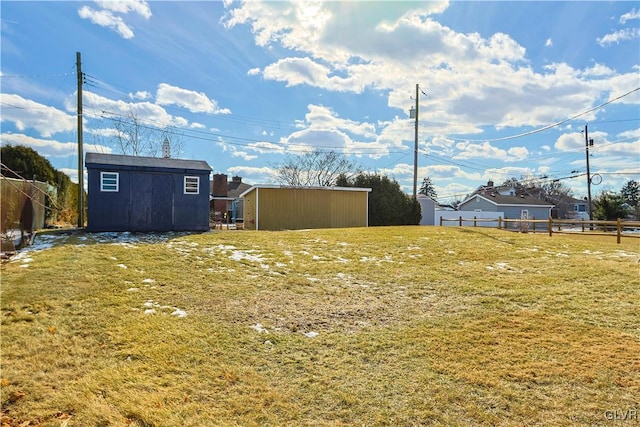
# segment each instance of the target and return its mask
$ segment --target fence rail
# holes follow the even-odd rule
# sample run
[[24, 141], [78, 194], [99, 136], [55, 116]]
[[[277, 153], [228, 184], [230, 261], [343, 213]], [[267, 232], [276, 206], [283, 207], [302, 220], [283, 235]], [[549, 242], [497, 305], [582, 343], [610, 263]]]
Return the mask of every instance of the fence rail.
[[[460, 216], [457, 218], [446, 218], [440, 217], [440, 226], [447, 222], [455, 222], [459, 226], [469, 222], [473, 223], [473, 227], [477, 227], [478, 223], [497, 223], [497, 228], [514, 231], [529, 232], [548, 232], [550, 238], [554, 233], [567, 234], [573, 234], [596, 235], [606, 236], [611, 235], [616, 236], [618, 245], [621, 241], [621, 237], [640, 238], [640, 221], [625, 221], [618, 219], [614, 221], [588, 220], [555, 219], [551, 218], [541, 220], [533, 218], [531, 219], [514, 219], [498, 217], [497, 219], [479, 218], [464, 218]], [[625, 232], [625, 229], [634, 231], [633, 233]]]

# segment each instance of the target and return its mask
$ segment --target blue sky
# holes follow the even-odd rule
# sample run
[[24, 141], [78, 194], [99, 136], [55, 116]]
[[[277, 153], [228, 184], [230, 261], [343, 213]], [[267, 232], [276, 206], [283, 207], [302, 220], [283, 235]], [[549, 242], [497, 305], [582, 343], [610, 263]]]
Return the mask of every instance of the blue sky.
[[119, 153], [113, 137], [115, 120], [126, 121], [133, 115], [146, 127], [164, 129], [180, 149], [173, 157], [207, 160], [215, 172], [241, 176], [247, 184], [277, 184], [273, 172], [287, 155], [317, 149], [340, 151], [367, 171], [387, 174], [411, 195], [413, 182], [414, 122], [408, 111], [415, 103], [415, 85], [420, 84], [418, 182], [430, 177], [442, 202], [460, 199], [489, 180], [500, 183], [511, 177], [546, 176], [548, 180], [559, 179], [579, 198], [586, 196], [585, 124], [594, 143], [590, 158], [591, 174], [601, 174], [602, 184], [591, 188], [594, 196], [605, 190], [617, 191], [630, 179], [640, 180], [640, 7], [636, 1], [504, 2], [269, 1], [265, 2], [164, 1], [25, 2], [1, 1], [1, 144], [29, 145], [77, 182], [76, 51], [82, 54], [85, 151]]

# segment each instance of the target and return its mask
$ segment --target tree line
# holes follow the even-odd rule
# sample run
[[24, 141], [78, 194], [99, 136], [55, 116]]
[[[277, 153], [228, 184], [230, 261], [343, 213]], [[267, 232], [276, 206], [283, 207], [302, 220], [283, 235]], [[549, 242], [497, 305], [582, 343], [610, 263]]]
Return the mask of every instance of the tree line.
[[73, 224], [77, 222], [78, 190], [78, 184], [72, 182], [66, 174], [54, 168], [48, 160], [29, 147], [7, 145], [1, 147], [0, 157], [2, 161], [2, 176], [9, 178], [41, 181], [51, 185], [52, 190], [48, 192], [45, 203], [45, 220], [48, 224], [55, 223]]

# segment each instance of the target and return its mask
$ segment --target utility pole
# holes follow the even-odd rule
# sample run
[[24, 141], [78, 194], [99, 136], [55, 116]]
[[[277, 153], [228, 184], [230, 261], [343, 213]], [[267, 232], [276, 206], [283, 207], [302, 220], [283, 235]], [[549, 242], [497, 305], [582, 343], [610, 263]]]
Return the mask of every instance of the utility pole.
[[82, 92], [83, 82], [83, 75], [81, 67], [81, 53], [76, 51], [77, 83], [77, 117], [78, 161], [78, 228], [84, 228], [84, 186], [83, 147], [83, 121], [82, 102], [83, 96]]
[[588, 127], [585, 123], [585, 132], [584, 130], [585, 135], [586, 157], [587, 184], [588, 184], [587, 188], [588, 196], [588, 200], [589, 220], [593, 220], [592, 210], [591, 189], [591, 180], [589, 160], [589, 147], [593, 145], [593, 139], [588, 139]]
[[417, 185], [418, 163], [418, 128], [419, 122], [418, 124], [419, 106], [419, 84], [416, 84], [415, 107], [415, 132], [414, 155], [414, 168], [413, 191], [413, 198], [416, 199], [417, 197]]

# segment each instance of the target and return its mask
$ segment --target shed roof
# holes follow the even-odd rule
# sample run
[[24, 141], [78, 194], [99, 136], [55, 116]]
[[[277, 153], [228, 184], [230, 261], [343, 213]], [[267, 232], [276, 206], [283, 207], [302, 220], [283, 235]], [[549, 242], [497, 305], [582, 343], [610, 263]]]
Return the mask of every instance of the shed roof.
[[482, 198], [498, 206], [511, 206], [515, 205], [522, 206], [549, 207], [555, 206], [551, 203], [528, 196], [516, 196], [502, 195], [498, 193], [492, 193], [485, 195], [475, 194], [460, 204], [464, 204], [475, 198]]
[[254, 189], [265, 188], [275, 189], [312, 190], [324, 190], [349, 191], [370, 192], [373, 190], [371, 188], [349, 187], [339, 187], [335, 186], [331, 187], [323, 186], [296, 186], [274, 185], [261, 184], [259, 185], [254, 185], [240, 194], [239, 197], [243, 197]]
[[148, 157], [98, 153], [86, 153], [85, 165], [97, 165], [114, 166], [137, 167], [156, 168], [171, 169], [179, 169], [202, 170], [210, 171], [212, 170], [206, 161], [200, 160], [192, 160], [168, 158]]

